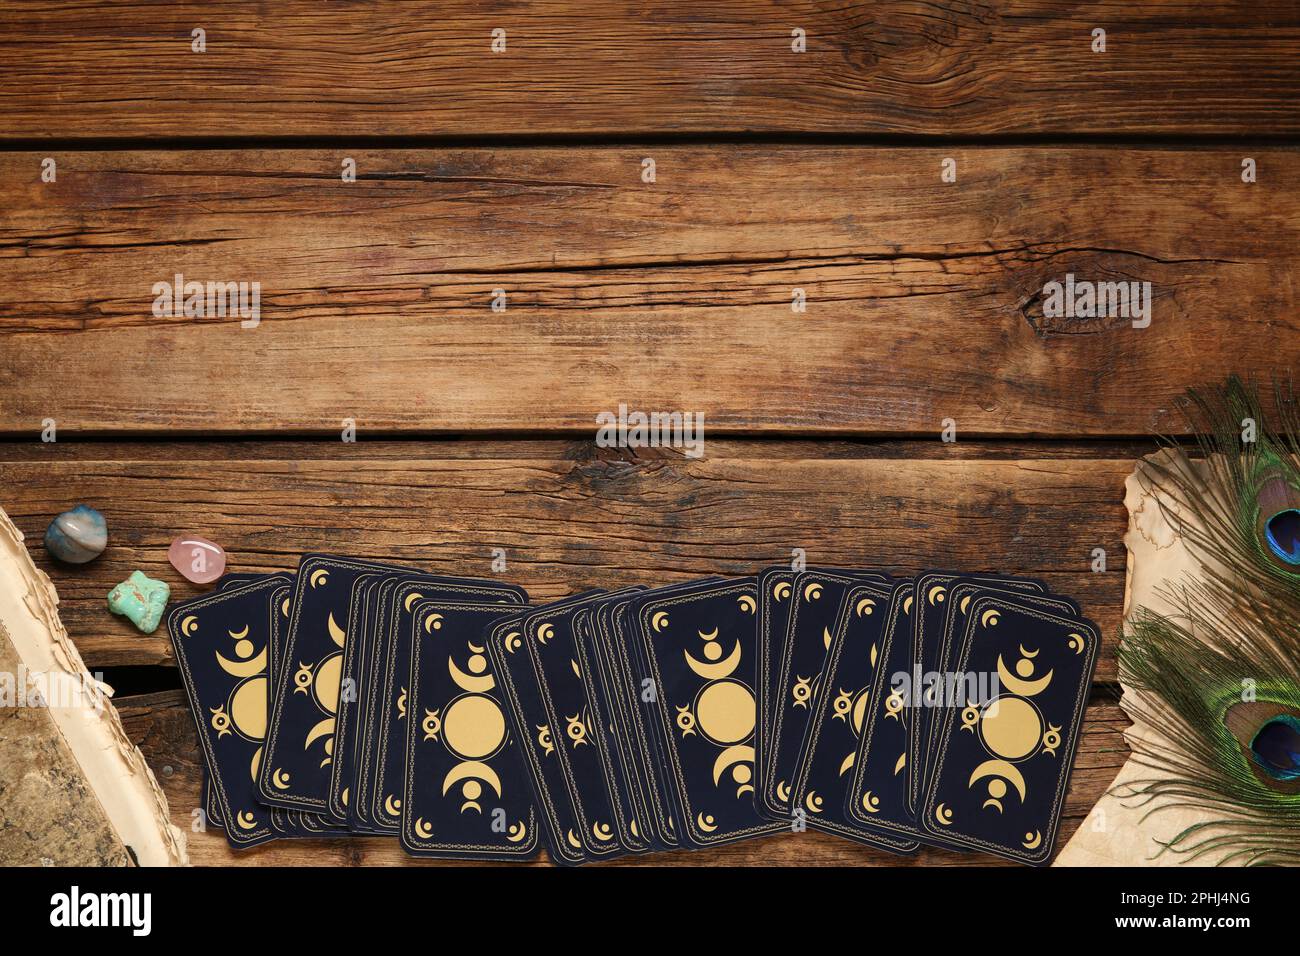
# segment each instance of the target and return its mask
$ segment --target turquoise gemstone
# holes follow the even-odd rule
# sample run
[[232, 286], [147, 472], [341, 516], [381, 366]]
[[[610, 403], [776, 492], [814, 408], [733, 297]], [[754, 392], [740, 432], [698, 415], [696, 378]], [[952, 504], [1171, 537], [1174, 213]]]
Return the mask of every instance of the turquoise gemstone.
[[165, 582], [152, 579], [137, 569], [129, 578], [115, 587], [108, 595], [108, 607], [111, 612], [125, 616], [143, 633], [151, 633], [158, 627], [170, 595], [169, 585]]

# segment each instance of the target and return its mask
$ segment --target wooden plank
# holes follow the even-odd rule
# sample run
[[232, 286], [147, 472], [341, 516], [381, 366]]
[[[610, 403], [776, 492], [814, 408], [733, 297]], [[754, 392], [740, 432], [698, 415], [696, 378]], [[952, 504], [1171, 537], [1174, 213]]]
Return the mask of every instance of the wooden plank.
[[[187, 833], [191, 861], [196, 865], [349, 866], [362, 865], [430, 865], [404, 855], [396, 840], [375, 838], [337, 840], [279, 841], [245, 852], [233, 852], [220, 832], [194, 829], [202, 763], [191, 713], [181, 690], [122, 699], [116, 703], [130, 738], [140, 747], [167, 795], [173, 822]], [[714, 850], [626, 858], [610, 865], [813, 865], [982, 866], [1015, 865], [989, 857], [927, 848], [913, 857], [899, 857], [811, 831], [740, 843]], [[1129, 753], [1122, 733], [1129, 723], [1106, 691], [1099, 691], [1089, 705], [1063, 813], [1058, 847], [1064, 845], [1102, 794], [1110, 786]], [[548, 859], [543, 851], [536, 860], [539, 865]]]
[[[136, 567], [169, 582], [177, 599], [199, 593], [166, 563], [168, 542], [183, 531], [205, 535], [226, 547], [232, 571], [294, 569], [301, 553], [331, 551], [467, 575], [491, 575], [492, 547], [507, 550], [507, 577], [544, 601], [596, 586], [655, 585], [712, 574], [739, 575], [791, 560], [792, 548], [804, 548], [810, 564], [889, 567], [902, 573], [937, 567], [1034, 575], [1078, 601], [1105, 635], [1097, 679], [1112, 680], [1125, 567], [1123, 483], [1140, 451], [1112, 457], [1077, 457], [1079, 449], [1030, 448], [1017, 458], [983, 456], [979, 442], [929, 443], [924, 454], [905, 457], [908, 448], [851, 443], [708, 440], [698, 461], [670, 449], [604, 450], [584, 442], [261, 443], [252, 454], [240, 443], [0, 445], [0, 503], [26, 535], [36, 564], [49, 573], [60, 595], [62, 619], [90, 667], [172, 663], [170, 642], [162, 630], [145, 637], [103, 607], [106, 593]], [[83, 500], [102, 510], [110, 527], [110, 549], [89, 566], [54, 566], [40, 540], [51, 516]], [[1101, 546], [1109, 555], [1106, 573], [1091, 572], [1091, 551]]]
[[[9, 0], [0, 5], [0, 81], [6, 138], [457, 135], [585, 133], [591, 135], [739, 132], [805, 132], [913, 134], [1297, 134], [1295, 61], [1300, 55], [1300, 10], [1294, 2], [1155, 0], [1137, 4], [1106, 0], [1066, 5], [1045, 0], [928, 3], [900, 0], [863, 4], [750, 0], [577, 3], [572, 0], [537, 0], [524, 4], [380, 2], [353, 3], [111, 2], [91, 6]], [[194, 28], [206, 29], [206, 52], [191, 52]], [[806, 31], [807, 51], [792, 52], [793, 29]], [[506, 52], [490, 51], [495, 29], [506, 30]], [[1105, 53], [1092, 52], [1095, 28], [1107, 30]]]
[[[35, 436], [49, 417], [67, 434], [338, 434], [344, 418], [376, 433], [593, 432], [596, 413], [619, 407], [700, 411], [714, 432], [933, 436], [950, 417], [965, 435], [1128, 436], [1183, 427], [1171, 404], [1186, 386], [1219, 379], [1231, 367], [1265, 376], [1300, 365], [1300, 292], [1292, 280], [1300, 260], [1300, 152], [1257, 150], [1261, 182], [1240, 182], [1240, 150], [714, 147], [356, 151], [360, 181], [343, 184], [336, 151], [89, 152], [61, 155], [57, 183], [39, 182], [40, 153], [0, 154], [0, 349], [0, 434]], [[1151, 327], [1134, 329], [1131, 320], [1045, 318], [1043, 287], [1070, 274], [1086, 280], [1152, 282]], [[190, 280], [260, 282], [261, 324], [245, 329], [236, 318], [155, 317], [155, 285], [181, 273]], [[941, 160], [958, 160], [958, 184], [939, 182]], [[656, 158], [657, 182], [639, 180], [644, 153]], [[795, 288], [807, 294], [806, 313], [791, 310]], [[507, 292], [505, 312], [491, 310], [495, 289]]]

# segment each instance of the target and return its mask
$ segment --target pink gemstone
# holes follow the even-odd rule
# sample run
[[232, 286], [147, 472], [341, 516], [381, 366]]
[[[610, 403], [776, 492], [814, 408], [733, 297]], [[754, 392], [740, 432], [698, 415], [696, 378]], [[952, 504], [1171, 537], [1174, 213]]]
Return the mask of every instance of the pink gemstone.
[[216, 544], [201, 537], [190, 535], [176, 538], [169, 547], [168, 558], [173, 567], [189, 581], [200, 584], [210, 583], [220, 577], [224, 572], [226, 565], [226, 556], [224, 550]]

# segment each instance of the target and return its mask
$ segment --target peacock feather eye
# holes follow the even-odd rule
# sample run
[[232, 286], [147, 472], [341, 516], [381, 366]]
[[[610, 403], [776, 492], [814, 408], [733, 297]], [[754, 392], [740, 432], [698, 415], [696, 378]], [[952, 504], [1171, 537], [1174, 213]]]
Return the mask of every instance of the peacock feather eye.
[[1250, 750], [1257, 764], [1273, 778], [1282, 781], [1300, 780], [1300, 720], [1290, 714], [1281, 714], [1262, 725], [1251, 741]]
[[1257, 780], [1274, 791], [1290, 794], [1300, 792], [1300, 710], [1284, 704], [1268, 701], [1239, 702], [1229, 707], [1224, 716], [1224, 724], [1236, 739]]
[[1276, 556], [1288, 564], [1300, 567], [1300, 510], [1289, 508], [1274, 514], [1267, 519], [1265, 526], [1265, 538], [1270, 548]]
[[[1277, 467], [1271, 464], [1266, 467], [1265, 475], [1258, 488], [1258, 512], [1257, 527], [1271, 556], [1282, 563], [1289, 569], [1300, 569], [1300, 495], [1285, 478], [1277, 474]], [[1273, 457], [1270, 462], [1277, 462], [1277, 458]]]

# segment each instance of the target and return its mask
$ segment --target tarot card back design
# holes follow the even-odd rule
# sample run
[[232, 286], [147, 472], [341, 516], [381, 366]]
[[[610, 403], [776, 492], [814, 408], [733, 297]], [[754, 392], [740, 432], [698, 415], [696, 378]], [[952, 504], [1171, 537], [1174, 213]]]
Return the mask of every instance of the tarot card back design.
[[269, 809], [258, 798], [256, 779], [264, 751], [267, 720], [269, 641], [274, 611], [270, 596], [282, 582], [268, 579], [220, 590], [171, 608], [166, 622], [198, 729], [199, 740], [210, 772], [210, 788], [215, 797], [230, 846], [245, 849], [274, 838]]
[[[917, 844], [908, 838], [859, 823], [847, 813], [853, 773], [862, 755], [861, 741], [871, 712], [882, 708], [881, 688], [890, 666], [887, 637], [900, 629], [903, 602], [911, 598], [910, 582], [891, 589], [869, 585], [857, 585], [847, 593], [847, 613], [841, 615], [824, 668], [822, 684], [826, 691], [817, 698], [797, 763], [792, 796], [792, 812], [801, 815], [809, 827], [895, 852], [910, 852]], [[894, 765], [900, 805], [904, 788], [901, 764]], [[905, 734], [899, 734], [898, 753], [905, 753]]]
[[658, 733], [665, 743], [669, 784], [680, 811], [678, 837], [696, 847], [707, 847], [782, 830], [786, 824], [765, 820], [754, 806], [754, 735], [758, 718], [753, 687], [757, 674], [755, 661], [757, 588], [754, 578], [709, 583], [668, 596], [635, 600], [629, 610], [636, 615], [650, 676], [658, 692]]
[[794, 581], [786, 637], [773, 661], [778, 676], [771, 702], [772, 722], [765, 752], [770, 755], [767, 777], [757, 795], [758, 806], [772, 819], [789, 821], [791, 812], [791, 785], [805, 730], [817, 695], [821, 692], [820, 677], [833, 632], [837, 625], [847, 591], [855, 584], [884, 580], [884, 576], [871, 572], [845, 571], [838, 569], [811, 569], [799, 574]]
[[1085, 709], [1099, 642], [1097, 630], [1089, 621], [1053, 615], [1008, 597], [983, 596], [972, 601], [958, 660], [961, 672], [997, 674], [999, 690], [990, 701], [973, 701], [947, 712], [939, 740], [934, 779], [926, 794], [920, 817], [924, 826], [947, 841], [1031, 864], [1045, 864], [1052, 851]]
[[508, 610], [501, 607], [421, 601], [415, 610], [410, 683], [406, 770], [403, 793], [400, 837], [403, 847], [413, 855], [446, 858], [510, 860], [531, 858], [538, 846], [537, 823], [525, 771], [508, 728], [508, 722], [484, 643], [484, 631]]

